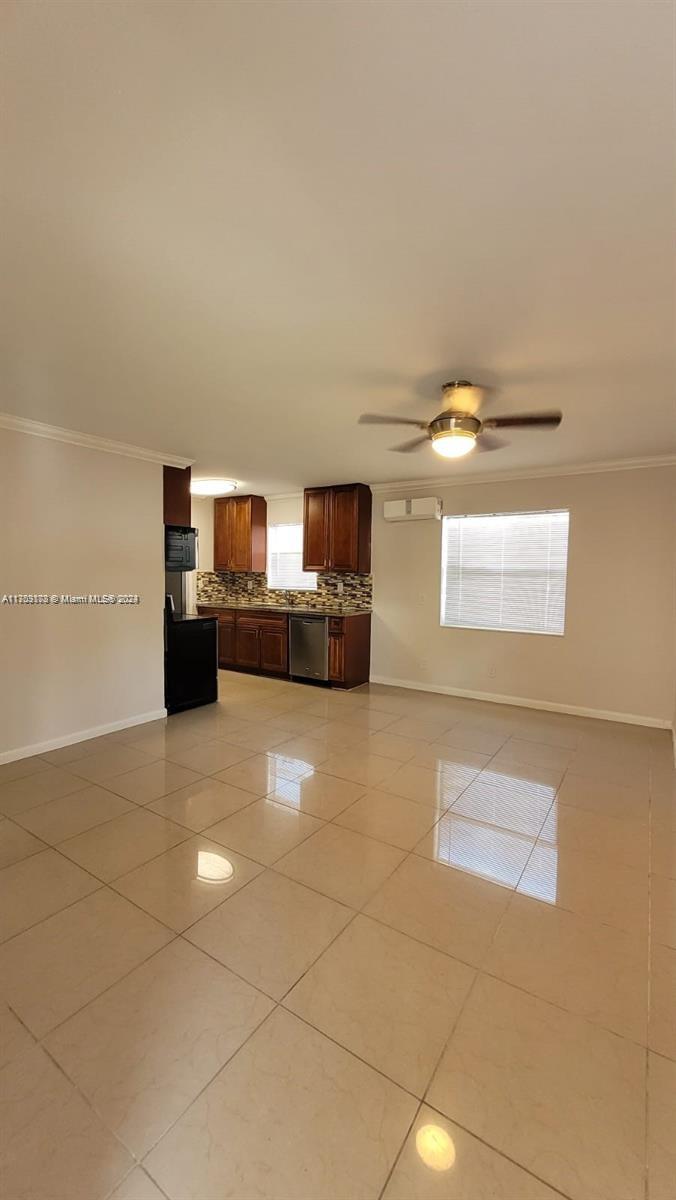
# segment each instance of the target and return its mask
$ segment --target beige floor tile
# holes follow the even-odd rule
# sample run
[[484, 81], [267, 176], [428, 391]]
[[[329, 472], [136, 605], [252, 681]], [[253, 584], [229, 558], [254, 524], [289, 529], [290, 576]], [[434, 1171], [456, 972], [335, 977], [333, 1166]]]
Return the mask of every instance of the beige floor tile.
[[583, 776], [639, 790], [646, 796], [648, 792], [649, 769], [647, 765], [626, 760], [613, 749], [612, 753], [601, 754], [580, 750], [574, 753], [569, 764], [569, 770], [577, 776]]
[[88, 784], [83, 779], [60, 768], [47, 766], [45, 770], [8, 782], [0, 786], [0, 811], [3, 815], [11, 817], [21, 814], [38, 805], [85, 788]]
[[272, 1001], [185, 942], [178, 940], [155, 955], [47, 1037], [45, 1046], [109, 1127], [137, 1157], [144, 1156], [273, 1008]]
[[217, 823], [207, 831], [209, 838], [254, 860], [265, 865], [271, 865], [322, 827], [321, 822], [315, 818], [290, 807], [263, 798], [256, 800], [247, 807]]
[[213, 775], [237, 764], [247, 761], [253, 755], [254, 751], [245, 747], [232, 745], [225, 741], [212, 740], [206, 741], [187, 749], [169, 750], [168, 760], [199, 775]]
[[647, 822], [649, 813], [647, 793], [604, 780], [580, 776], [568, 771], [556, 797], [558, 802], [597, 813], [604, 816], [637, 821]]
[[42, 756], [33, 756], [5, 763], [0, 765], [0, 787], [4, 784], [30, 776], [47, 769], [49, 762]]
[[64, 796], [32, 809], [16, 817], [17, 822], [52, 846], [135, 809], [130, 802], [97, 785], [90, 785], [70, 795]]
[[369, 791], [351, 806], [334, 819], [336, 824], [405, 850], [411, 850], [434, 825], [444, 810], [383, 792]]
[[[650, 896], [651, 920], [651, 931], [654, 942], [676, 949], [676, 879], [663, 878], [655, 875], [651, 877]], [[2, 830], [0, 825], [0, 841], [2, 834]]]
[[422, 744], [412, 761], [413, 766], [421, 766], [448, 774], [450, 770], [454, 772], [458, 787], [466, 788], [490, 761], [490, 756], [454, 747], [442, 742], [434, 742], [426, 744]]
[[164, 1200], [164, 1195], [141, 1167], [135, 1167], [131, 1172], [112, 1194], [109, 1200]]
[[259, 1200], [363, 1200], [378, 1197], [415, 1111], [415, 1101], [396, 1086], [290, 1014], [278, 1009], [259, 1029], [147, 1158], [145, 1166], [172, 1199], [254, 1196]]
[[531, 837], [538, 837], [555, 797], [555, 787], [505, 774], [491, 766], [482, 772], [467, 788], [453, 805], [453, 813]]
[[439, 863], [462, 870], [509, 887], [516, 887], [535, 844], [533, 839], [488, 825], [482, 824], [456, 815], [450, 809], [416, 847], [415, 853]]
[[312, 771], [311, 767], [296, 763], [291, 760], [261, 754], [253, 756], [246, 761], [228, 768], [218, 773], [217, 778], [223, 782], [252, 793], [259, 798], [270, 794], [281, 781], [304, 777]]
[[423, 1105], [393, 1171], [382, 1200], [559, 1200], [561, 1195], [429, 1107]]
[[408, 738], [429, 743], [445, 739], [454, 723], [453, 718], [436, 717], [402, 716], [387, 727], [389, 734]]
[[139, 805], [146, 805], [168, 794], [198, 782], [202, 777], [199, 773], [167, 760], [160, 760], [132, 770], [106, 781], [106, 787], [117, 794]]
[[402, 1086], [421, 1098], [467, 995], [475, 974], [468, 966], [363, 916], [357, 916], [286, 997], [285, 1006]]
[[139, 964], [172, 938], [171, 932], [121, 897], [107, 889], [100, 890], [24, 932], [0, 947], [0, 970], [5, 998], [20, 1018], [37, 1037], [41, 1037]]
[[312, 768], [316, 768], [332, 754], [332, 748], [329, 743], [318, 738], [307, 736], [292, 738], [279, 744], [275, 749], [275, 755], [280, 755], [292, 760], [296, 765], [297, 774], [305, 774]]
[[362, 706], [346, 710], [341, 719], [346, 723], [373, 733], [381, 731], [392, 725], [397, 718], [391, 714], [385, 713], [367, 706]]
[[318, 741], [326, 748], [325, 758], [332, 753], [358, 746], [365, 753], [370, 742], [371, 732], [368, 728], [361, 728], [338, 719], [332, 718], [325, 723], [322, 727], [309, 736]]
[[406, 737], [384, 731], [373, 733], [368, 742], [369, 751], [383, 757], [393, 758], [399, 762], [404, 763], [411, 761], [418, 755], [424, 753], [430, 744], [425, 741]]
[[249, 754], [264, 753], [278, 746], [288, 738], [288, 732], [279, 728], [261, 723], [250, 730], [228, 734], [227, 739], [234, 747], [243, 750], [247, 750]]
[[280, 782], [275, 789], [267, 798], [324, 820], [331, 820], [346, 809], [365, 793], [364, 785], [352, 783], [334, 776], [326, 775], [317, 770], [304, 778]]
[[671, 1059], [676, 1061], [676, 950], [665, 946], [653, 945], [651, 955], [649, 1045], [651, 1049]]
[[31, 1034], [4, 1002], [0, 1001], [0, 1068], [4, 1067], [22, 1055], [34, 1045], [34, 1040]]
[[402, 765], [378, 785], [380, 790], [403, 797], [411, 801], [434, 807], [440, 816], [457, 800], [469, 781], [459, 782], [464, 769], [460, 767], [446, 766], [441, 771], [408, 763]]
[[674, 1136], [676, 1125], [676, 1063], [655, 1054], [648, 1055], [648, 1176], [650, 1200], [673, 1200], [676, 1175], [676, 1147]]
[[523, 992], [484, 976], [477, 982], [454, 1031], [428, 1093], [428, 1103], [574, 1200], [639, 1200], [643, 1195], [645, 1105], [644, 1093], [645, 1053], [642, 1048]]
[[645, 1045], [647, 1016], [646, 961], [647, 945], [645, 936], [637, 936], [522, 896], [516, 896], [508, 908], [484, 963], [487, 972], [620, 1035]]
[[163, 797], [148, 805], [148, 809], [195, 832], [199, 832], [252, 803], [255, 798], [252, 793], [222, 782], [214, 777], [205, 777], [188, 786]]
[[341, 930], [353, 914], [347, 908], [273, 872], [265, 872], [244, 890], [194, 926], [186, 935], [189, 940], [274, 998], [281, 998]]
[[125, 743], [150, 755], [162, 759], [171, 757], [171, 753], [188, 750], [209, 740], [195, 732], [178, 729], [168, 729], [163, 732], [141, 734], [137, 732], [136, 738], [127, 739]]
[[515, 737], [510, 737], [499, 750], [496, 756], [497, 761], [508, 761], [533, 765], [564, 771], [567, 767], [572, 756], [572, 750], [542, 742]]
[[105, 882], [110, 882], [189, 837], [188, 830], [144, 809], [135, 809], [106, 823], [61, 843], [59, 847], [61, 852]]
[[4, 1195], [11, 1200], [104, 1200], [133, 1165], [133, 1160], [40, 1047], [34, 1047], [3, 1070], [0, 1079], [3, 1115], [3, 1135], [0, 1153], [0, 1169]]
[[231, 851], [226, 852], [222, 846], [202, 836], [196, 836], [116, 880], [114, 885], [115, 890], [175, 931], [180, 932], [212, 910], [263, 870], [260, 865]]
[[92, 892], [100, 886], [97, 880], [65, 859], [55, 851], [46, 848], [41, 852], [7, 867], [0, 871], [0, 941], [4, 941], [25, 930]]
[[81, 760], [90, 755], [110, 748], [117, 743], [109, 735], [103, 735], [74, 743], [49, 752], [42, 756], [48, 762], [54, 765], [67, 767], [71, 763]]
[[9, 866], [45, 849], [45, 844], [41, 841], [12, 821], [7, 819], [0, 819], [0, 869]]
[[367, 915], [469, 964], [479, 966], [483, 960], [512, 894], [507, 888], [413, 855], [406, 859], [375, 894], [364, 910]]
[[293, 735], [302, 735], [322, 728], [326, 722], [322, 716], [316, 716], [306, 712], [288, 710], [271, 716], [268, 720], [268, 724], [272, 727], [286, 732], [287, 738]]
[[646, 871], [648, 859], [648, 830], [642, 823], [609, 817], [555, 802], [551, 809], [540, 834], [540, 840], [572, 852], [577, 851], [624, 865]]
[[301, 846], [292, 851], [276, 864], [275, 870], [353, 908], [361, 908], [405, 856], [403, 851], [331, 824], [327, 825]]
[[155, 756], [147, 754], [133, 747], [119, 744], [113, 745], [108, 749], [86, 757], [72, 764], [71, 769], [74, 774], [95, 783], [101, 783], [125, 772], [145, 765], [153, 761]]
[[463, 723], [454, 725], [452, 729], [438, 738], [447, 745], [488, 755], [494, 755], [506, 741], [508, 737], [508, 732], [493, 732], [479, 726]]
[[366, 788], [376, 787], [395, 774], [399, 768], [397, 761], [363, 751], [360, 746], [353, 749], [346, 749], [331, 755], [322, 765], [322, 772], [362, 785]]
[[676, 828], [661, 822], [653, 821], [650, 851], [650, 869], [657, 876], [676, 880]]
[[517, 889], [520, 893], [634, 934], [646, 935], [648, 922], [648, 881], [646, 873], [596, 856], [588, 855], [543, 842], [537, 842]]

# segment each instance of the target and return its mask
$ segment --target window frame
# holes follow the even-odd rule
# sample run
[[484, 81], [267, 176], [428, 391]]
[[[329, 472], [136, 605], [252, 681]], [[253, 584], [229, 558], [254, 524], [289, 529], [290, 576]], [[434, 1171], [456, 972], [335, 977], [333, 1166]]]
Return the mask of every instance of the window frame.
[[[568, 591], [568, 570], [571, 523], [571, 512], [569, 508], [561, 507], [552, 509], [512, 510], [503, 512], [449, 513], [442, 516], [441, 531], [440, 623], [440, 627], [446, 629], [471, 630], [503, 634], [511, 634], [553, 637], [564, 637], [566, 630]], [[568, 518], [566, 548], [565, 576], [563, 594], [563, 622], [561, 630], [505, 628], [501, 626], [489, 625], [448, 623], [445, 619], [445, 589], [447, 574], [447, 541], [444, 531], [446, 521], [493, 517], [499, 518], [525, 516], [551, 515], [566, 514]]]
[[[267, 528], [266, 563], [266, 585], [269, 590], [286, 591], [318, 591], [318, 572], [306, 572], [302, 570], [302, 537], [303, 523], [298, 521], [279, 521], [270, 523]], [[273, 552], [271, 544], [272, 540], [270, 534], [271, 529], [286, 528], [291, 527], [301, 529], [301, 574], [311, 577], [315, 582], [301, 583], [296, 583], [292, 586], [287, 586], [281, 583], [272, 583], [270, 578], [271, 570], [271, 559]]]

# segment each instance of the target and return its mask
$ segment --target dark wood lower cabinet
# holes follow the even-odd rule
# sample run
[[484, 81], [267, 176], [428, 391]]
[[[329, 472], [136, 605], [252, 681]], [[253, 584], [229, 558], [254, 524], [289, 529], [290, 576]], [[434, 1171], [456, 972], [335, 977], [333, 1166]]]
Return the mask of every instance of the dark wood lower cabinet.
[[328, 644], [328, 681], [342, 683], [344, 679], [344, 635], [341, 631], [340, 633], [329, 633]]
[[262, 626], [260, 630], [259, 642], [260, 648], [260, 669], [265, 672], [279, 674], [286, 674], [288, 669], [288, 634], [286, 629], [275, 629]]
[[226, 667], [234, 665], [235, 659], [235, 624], [234, 617], [224, 618], [219, 616], [218, 625], [218, 658], [219, 666]]
[[[219, 666], [276, 675], [287, 675], [289, 667], [289, 645], [288, 618], [286, 614], [224, 609], [200, 605], [197, 612], [204, 615], [216, 615], [218, 619], [218, 642]], [[334, 687], [352, 688], [368, 681], [370, 665], [370, 613], [328, 617], [328, 680]]]
[[336, 686], [352, 688], [369, 681], [370, 671], [370, 637], [371, 617], [369, 613], [338, 617], [328, 616], [328, 671], [329, 681]]

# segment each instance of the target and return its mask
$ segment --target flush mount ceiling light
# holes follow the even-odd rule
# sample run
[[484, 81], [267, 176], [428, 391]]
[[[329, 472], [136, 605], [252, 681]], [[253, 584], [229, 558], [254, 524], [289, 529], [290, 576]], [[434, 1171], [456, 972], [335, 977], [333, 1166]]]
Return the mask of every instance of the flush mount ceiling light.
[[443, 410], [429, 422], [408, 418], [393, 417], [376, 414], [363, 414], [358, 421], [362, 424], [405, 425], [413, 426], [422, 432], [410, 441], [393, 448], [396, 452], [407, 453], [417, 451], [430, 442], [434, 451], [441, 456], [449, 459], [462, 457], [474, 449], [483, 451], [499, 449], [507, 444], [487, 431], [506, 428], [525, 428], [556, 429], [562, 420], [561, 412], [548, 412], [514, 415], [481, 419], [470, 411], [472, 394], [482, 390], [466, 380], [455, 380], [442, 385]]
[[207, 479], [196, 479], [191, 482], [190, 489], [191, 494], [198, 496], [220, 496], [236, 490], [237, 483], [231, 480], [218, 478], [209, 478]]

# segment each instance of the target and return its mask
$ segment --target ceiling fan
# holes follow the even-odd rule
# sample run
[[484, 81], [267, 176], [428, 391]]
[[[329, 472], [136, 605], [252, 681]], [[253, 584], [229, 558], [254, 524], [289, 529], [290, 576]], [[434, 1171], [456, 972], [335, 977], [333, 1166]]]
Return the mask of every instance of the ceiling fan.
[[465, 380], [455, 380], [442, 385], [443, 410], [428, 423], [411, 418], [402, 418], [377, 414], [363, 414], [359, 419], [359, 424], [405, 425], [414, 426], [423, 431], [421, 435], [392, 449], [397, 452], [408, 453], [421, 449], [427, 442], [431, 442], [432, 449], [443, 458], [460, 458], [476, 448], [481, 451], [501, 449], [506, 443], [494, 437], [487, 431], [511, 428], [558, 428], [563, 416], [557, 411], [481, 419], [468, 410], [468, 401], [471, 393], [476, 393], [476, 386]]

